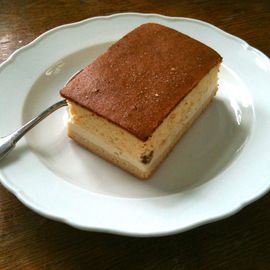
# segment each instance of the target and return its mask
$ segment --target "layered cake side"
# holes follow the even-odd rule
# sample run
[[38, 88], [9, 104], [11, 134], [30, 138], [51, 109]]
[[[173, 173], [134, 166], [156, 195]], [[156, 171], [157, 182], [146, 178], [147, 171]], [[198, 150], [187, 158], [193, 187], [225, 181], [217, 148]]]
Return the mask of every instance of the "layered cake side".
[[107, 52], [100, 56], [67, 84], [61, 91], [61, 95], [67, 98], [69, 106], [69, 116], [68, 133], [76, 142], [131, 173], [143, 179], [148, 178], [177, 142], [181, 136], [198, 116], [207, 106], [217, 91], [217, 76], [221, 58], [215, 51], [203, 44], [189, 37], [174, 30], [161, 25], [151, 23], [142, 25], [131, 32], [110, 47]]

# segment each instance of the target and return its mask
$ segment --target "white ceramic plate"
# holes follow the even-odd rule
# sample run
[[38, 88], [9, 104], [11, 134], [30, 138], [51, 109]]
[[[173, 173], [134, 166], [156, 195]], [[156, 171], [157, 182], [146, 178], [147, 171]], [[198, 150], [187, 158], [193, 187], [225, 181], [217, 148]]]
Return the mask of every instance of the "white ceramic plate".
[[231, 215], [266, 192], [270, 185], [270, 108], [269, 104], [270, 66], [269, 59], [259, 51], [251, 47], [245, 42], [207, 23], [193, 19], [168, 17], [152, 14], [127, 13], [88, 19], [77, 23], [61, 26], [47, 32], [28, 45], [15, 52], [0, 68], [0, 126], [1, 136], [6, 135], [49, 106], [60, 99], [59, 91], [71, 75], [86, 65], [103, 52], [109, 45], [140, 24], [148, 22], [157, 22], [179, 30], [209, 45], [221, 54], [224, 60], [220, 74], [219, 91], [209, 108], [177, 145], [174, 150], [155, 175], [147, 182], [140, 181], [83, 149], [67, 138], [65, 128], [67, 114], [65, 108], [56, 112], [30, 132], [18, 145], [15, 151], [0, 163], [1, 169], [0, 177], [3, 185], [18, 197], [25, 205], [44, 216], [61, 221], [81, 229], [109, 232], [128, 235], [148, 236], [170, 234], [183, 231], [207, 222]]

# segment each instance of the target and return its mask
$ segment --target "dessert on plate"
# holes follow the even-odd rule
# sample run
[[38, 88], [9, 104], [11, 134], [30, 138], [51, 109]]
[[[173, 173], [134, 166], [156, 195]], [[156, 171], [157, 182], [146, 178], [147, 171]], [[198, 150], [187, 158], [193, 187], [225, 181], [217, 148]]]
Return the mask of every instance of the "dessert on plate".
[[216, 93], [219, 67], [222, 60], [221, 56], [214, 50], [194, 39], [173, 29], [154, 23], [148, 23], [140, 26], [126, 35], [114, 44], [104, 53], [86, 67], [71, 80], [61, 91], [61, 95], [67, 99], [69, 112], [68, 135], [79, 144], [125, 170], [142, 179], [147, 179], [169, 153], [180, 138], [208, 105]]

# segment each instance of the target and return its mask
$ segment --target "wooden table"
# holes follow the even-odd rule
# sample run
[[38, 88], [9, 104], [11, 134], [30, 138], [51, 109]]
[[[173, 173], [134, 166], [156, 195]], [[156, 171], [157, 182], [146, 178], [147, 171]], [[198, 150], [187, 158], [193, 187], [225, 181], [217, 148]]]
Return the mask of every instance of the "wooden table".
[[[181, 234], [156, 238], [138, 238], [117, 236], [106, 234], [80, 231], [63, 224], [46, 219], [34, 213], [21, 204], [15, 197], [0, 186], [0, 269], [131, 269], [251, 269], [270, 269], [270, 212], [268, 208], [270, 204], [270, 193], [264, 197], [233, 216], [224, 220], [203, 226]], [[240, 37], [269, 56], [270, 52], [270, 1], [197, 1], [155, 1], [151, 0], [137, 1], [101, 1], [97, 0], [73, 1], [48, 1], [42, 0], [36, 1], [16, 0], [18, 1], [0, 0], [0, 62], [4, 61], [13, 51], [26, 44], [48, 29], [94, 16], [130, 11], [158, 13], [174, 16], [190, 17], [203, 20], [215, 25], [230, 33]]]

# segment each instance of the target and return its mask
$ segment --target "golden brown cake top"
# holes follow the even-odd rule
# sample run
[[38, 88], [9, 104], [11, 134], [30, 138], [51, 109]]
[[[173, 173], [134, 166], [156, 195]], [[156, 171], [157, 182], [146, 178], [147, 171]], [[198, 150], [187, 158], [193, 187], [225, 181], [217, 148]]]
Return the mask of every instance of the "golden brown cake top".
[[221, 56], [212, 49], [201, 43], [173, 29], [155, 23], [148, 23], [140, 26], [129, 33], [113, 45], [102, 55], [85, 68], [66, 85], [60, 92], [62, 96], [90, 110], [123, 128], [143, 141], [147, 140], [172, 110], [198, 83], [213, 67], [221, 62]]

